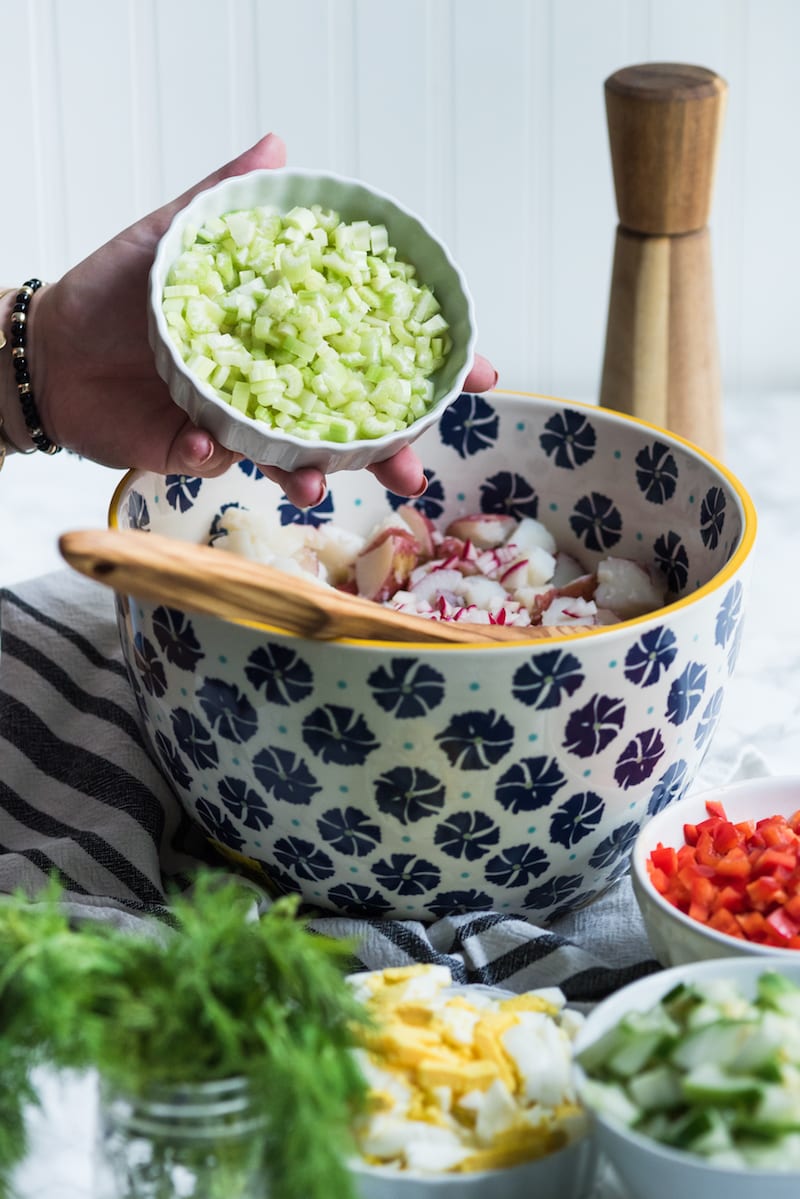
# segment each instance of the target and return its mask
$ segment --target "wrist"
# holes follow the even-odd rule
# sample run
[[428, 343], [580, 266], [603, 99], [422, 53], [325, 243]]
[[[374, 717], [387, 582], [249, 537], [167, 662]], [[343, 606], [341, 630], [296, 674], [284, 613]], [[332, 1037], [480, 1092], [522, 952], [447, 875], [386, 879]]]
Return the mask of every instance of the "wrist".
[[[4, 333], [4, 339], [11, 342], [10, 356], [4, 353], [4, 360], [0, 365], [0, 415], [4, 415], [5, 440], [12, 443], [15, 449], [24, 452], [34, 448], [51, 455], [59, 451], [59, 445], [50, 438], [43, 427], [34, 385], [33, 371], [44, 376], [45, 355], [41, 346], [34, 347], [34, 343], [42, 341], [42, 323], [40, 319], [39, 302], [44, 288], [39, 280], [31, 279], [0, 300], [0, 320], [6, 323], [10, 333]], [[10, 312], [7, 306], [10, 298], [11, 303]], [[12, 397], [16, 390], [16, 404]]]
[[26, 428], [23, 412], [20, 405], [11, 352], [11, 314], [15, 301], [15, 294], [18, 289], [14, 287], [0, 297], [0, 332], [5, 338], [5, 343], [0, 350], [0, 419], [2, 419], [2, 436], [7, 452], [28, 452], [34, 448], [32, 440]]

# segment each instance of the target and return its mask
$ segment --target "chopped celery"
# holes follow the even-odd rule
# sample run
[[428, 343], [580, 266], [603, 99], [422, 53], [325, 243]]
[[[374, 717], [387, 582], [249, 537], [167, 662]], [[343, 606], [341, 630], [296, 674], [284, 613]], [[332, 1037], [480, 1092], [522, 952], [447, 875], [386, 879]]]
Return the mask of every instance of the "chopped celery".
[[414, 267], [398, 259], [385, 227], [363, 220], [344, 223], [337, 214], [315, 205], [296, 207], [282, 216], [268, 206], [231, 212], [207, 220], [201, 228], [187, 231], [183, 251], [172, 266], [164, 289], [163, 306], [171, 336], [189, 369], [239, 411], [305, 438], [342, 442], [377, 437], [407, 426], [425, 413], [433, 398], [432, 376], [441, 367], [450, 347], [447, 323], [430, 288], [417, 281]]

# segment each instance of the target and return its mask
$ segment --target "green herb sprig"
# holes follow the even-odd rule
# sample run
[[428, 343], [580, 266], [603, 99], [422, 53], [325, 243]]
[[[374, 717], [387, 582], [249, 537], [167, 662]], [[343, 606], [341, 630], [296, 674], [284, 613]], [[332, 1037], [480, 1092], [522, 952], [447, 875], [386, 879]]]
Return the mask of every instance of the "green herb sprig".
[[149, 922], [134, 933], [91, 920], [73, 927], [59, 905], [60, 891], [54, 883], [34, 904], [20, 895], [0, 902], [0, 1199], [9, 1199], [11, 1173], [26, 1151], [23, 1106], [35, 1097], [29, 1079], [32, 1068], [46, 1063], [57, 1069], [96, 1069], [106, 1086], [139, 1098], [155, 1088], [244, 1076], [267, 1119], [267, 1167], [273, 1199], [350, 1199], [355, 1190], [344, 1157], [352, 1147], [351, 1124], [365, 1097], [365, 1086], [352, 1051], [365, 1016], [343, 976], [351, 952], [346, 945], [312, 934], [298, 917], [296, 899], [280, 899], [259, 919], [254, 917], [252, 892], [237, 883], [219, 884], [210, 871], [198, 875], [190, 897], [176, 897], [171, 906], [175, 929]]

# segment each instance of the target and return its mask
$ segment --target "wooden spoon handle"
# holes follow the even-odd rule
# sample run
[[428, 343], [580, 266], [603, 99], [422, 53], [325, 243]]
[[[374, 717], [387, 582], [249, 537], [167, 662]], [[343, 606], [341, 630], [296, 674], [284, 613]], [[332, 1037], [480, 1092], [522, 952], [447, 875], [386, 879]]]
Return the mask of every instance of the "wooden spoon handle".
[[459, 644], [523, 641], [573, 635], [583, 629], [551, 627], [522, 628], [434, 621], [396, 611], [358, 596], [350, 595], [226, 552], [141, 531], [91, 530], [64, 533], [58, 544], [64, 559], [77, 571], [124, 594], [234, 621], [252, 621], [267, 623], [294, 634], [317, 639], [348, 638]]

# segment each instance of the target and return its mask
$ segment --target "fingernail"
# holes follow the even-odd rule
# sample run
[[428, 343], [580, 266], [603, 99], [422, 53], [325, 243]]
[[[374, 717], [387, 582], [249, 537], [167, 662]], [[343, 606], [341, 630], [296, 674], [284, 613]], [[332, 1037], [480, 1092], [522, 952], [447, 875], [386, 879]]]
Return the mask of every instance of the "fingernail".
[[426, 492], [428, 485], [428, 479], [423, 474], [422, 483], [418, 490], [410, 494], [408, 498], [413, 499], [419, 498]]
[[317, 498], [305, 506], [302, 510], [306, 511], [314, 508], [320, 505], [326, 497], [328, 489], [325, 483], [322, 483]]
[[199, 437], [195, 443], [193, 456], [197, 466], [201, 467], [207, 464], [213, 456], [215, 448], [215, 442], [209, 437], [201, 439]]
[[494, 370], [494, 374], [493, 381], [491, 386], [492, 390], [497, 384], [499, 378], [499, 374], [497, 370]]

